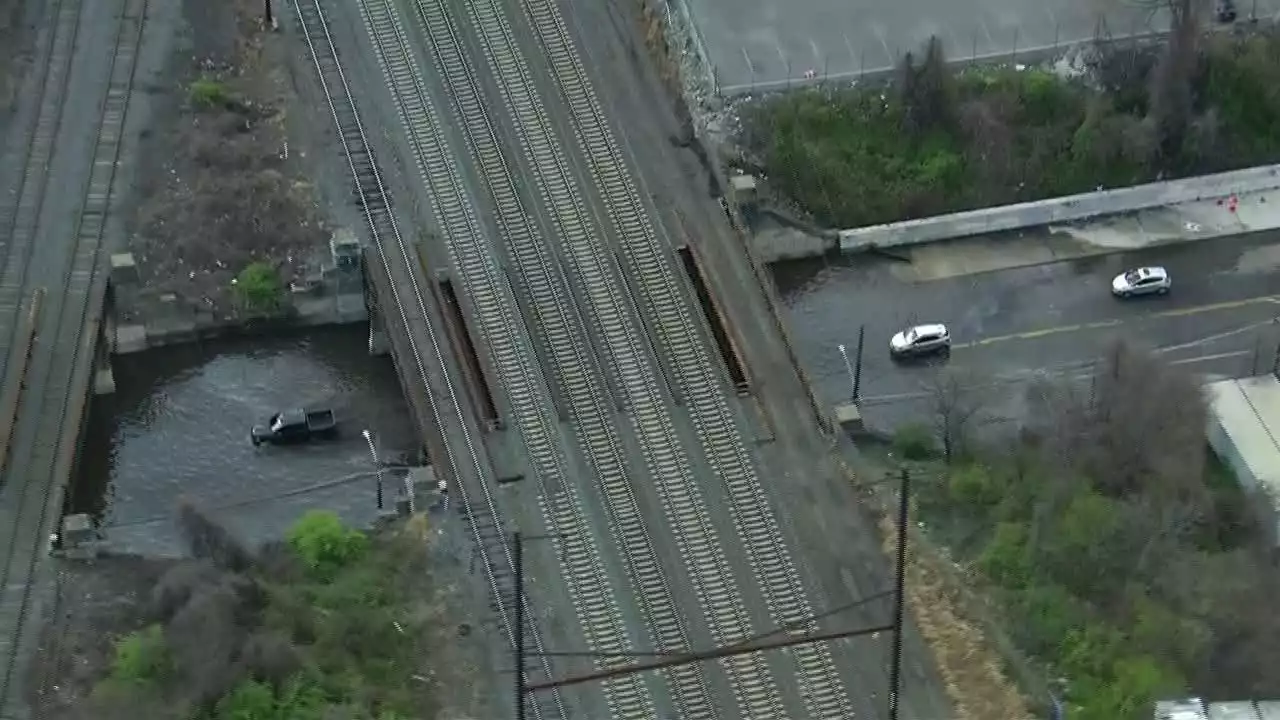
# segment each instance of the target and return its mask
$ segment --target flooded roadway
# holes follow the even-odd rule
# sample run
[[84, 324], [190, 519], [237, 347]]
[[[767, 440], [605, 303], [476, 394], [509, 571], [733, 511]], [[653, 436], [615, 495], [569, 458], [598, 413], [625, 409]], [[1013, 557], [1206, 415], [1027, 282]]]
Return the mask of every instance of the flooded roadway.
[[[976, 273], [929, 274], [930, 267], [963, 267], [964, 243], [933, 245], [928, 252], [949, 258], [905, 262], [869, 257], [842, 257], [781, 264], [773, 267], [795, 348], [821, 399], [830, 405], [849, 400], [852, 382], [837, 347], [844, 343], [852, 360], [860, 326], [866, 328], [861, 388], [864, 417], [871, 426], [887, 430], [904, 422], [928, 420], [930, 411], [928, 387], [941, 362], [894, 363], [888, 356], [887, 345], [891, 334], [911, 324], [942, 322], [949, 326], [955, 346], [948, 361], [1008, 389], [990, 393], [996, 416], [1014, 418], [1025, 408], [1020, 399], [1027, 380], [1046, 376], [1075, 377], [1091, 373], [1093, 364], [1117, 337], [1156, 350], [1171, 362], [1211, 378], [1249, 376], [1271, 371], [1280, 337], [1280, 232], [1267, 232]], [[1128, 268], [1156, 264], [1169, 268], [1174, 288], [1167, 297], [1118, 300], [1108, 291], [1112, 277]]]
[[[100, 519], [109, 549], [150, 554], [175, 554], [183, 552], [171, 519], [176, 500], [184, 496], [211, 510], [242, 537], [254, 543], [280, 537], [287, 526], [309, 507], [334, 509], [350, 522], [364, 524], [376, 517], [376, 475], [362, 429], [373, 432], [381, 459], [397, 463], [416, 456], [412, 422], [390, 358], [368, 356], [366, 325], [311, 330], [285, 337], [240, 339], [170, 347], [114, 358], [116, 394], [94, 398], [83, 450], [80, 476], [71, 498], [72, 512], [90, 512]], [[248, 429], [279, 409], [304, 405], [334, 407], [340, 422], [340, 439], [295, 447], [252, 447]], [[389, 504], [395, 489], [387, 487], [386, 498]]]

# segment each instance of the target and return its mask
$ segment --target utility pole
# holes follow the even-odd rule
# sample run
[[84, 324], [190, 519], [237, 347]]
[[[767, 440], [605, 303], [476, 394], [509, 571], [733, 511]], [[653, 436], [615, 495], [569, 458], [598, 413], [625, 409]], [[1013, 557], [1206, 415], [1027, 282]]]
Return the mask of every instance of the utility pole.
[[524, 610], [522, 540], [520, 532], [516, 531], [512, 533], [514, 574], [514, 617], [513, 640], [515, 686], [514, 686], [516, 714], [516, 720], [525, 720], [525, 673]]
[[843, 361], [850, 385], [851, 394], [850, 397], [851, 402], [856, 402], [857, 398], [857, 380], [845, 345], [840, 343], [837, 347]]
[[898, 720], [899, 716], [902, 644], [904, 617], [904, 601], [907, 535], [906, 535], [909, 511], [909, 490], [910, 482], [908, 470], [904, 467], [901, 471], [900, 493], [897, 524], [897, 545], [895, 602], [893, 624], [893, 646], [890, 673], [889, 703], [888, 720]]
[[853, 400], [855, 403], [860, 401], [860, 389], [862, 373], [864, 343], [865, 329], [865, 325], [860, 325], [856, 350], [855, 361], [855, 367], [853, 383]]
[[383, 477], [383, 472], [382, 463], [379, 457], [372, 434], [368, 429], [363, 429], [362, 434], [366, 442], [374, 466], [376, 487], [375, 494], [376, 506], [379, 511], [384, 510]]

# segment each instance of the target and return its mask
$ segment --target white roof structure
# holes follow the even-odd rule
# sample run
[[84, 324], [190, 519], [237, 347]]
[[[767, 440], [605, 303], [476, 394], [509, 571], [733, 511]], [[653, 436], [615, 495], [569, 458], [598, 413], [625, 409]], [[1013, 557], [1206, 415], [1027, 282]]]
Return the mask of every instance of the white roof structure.
[[1198, 698], [1189, 698], [1182, 700], [1165, 700], [1155, 702], [1154, 720], [1280, 720], [1280, 701], [1260, 701], [1250, 700], [1207, 703]]
[[1274, 374], [1255, 377], [1220, 381], [1207, 384], [1210, 403], [1210, 417], [1207, 432], [1209, 442], [1217, 454], [1234, 472], [1241, 483], [1260, 498], [1269, 498], [1276, 525], [1276, 539], [1280, 541], [1280, 382]]

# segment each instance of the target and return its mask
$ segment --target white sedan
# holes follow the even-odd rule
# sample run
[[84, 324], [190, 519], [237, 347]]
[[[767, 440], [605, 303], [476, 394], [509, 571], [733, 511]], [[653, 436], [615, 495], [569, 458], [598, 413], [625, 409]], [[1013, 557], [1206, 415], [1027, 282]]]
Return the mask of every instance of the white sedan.
[[1162, 295], [1168, 293], [1171, 287], [1171, 278], [1165, 268], [1156, 266], [1131, 269], [1115, 277], [1112, 283], [1112, 293], [1118, 297], [1129, 297], [1141, 295], [1156, 294]]

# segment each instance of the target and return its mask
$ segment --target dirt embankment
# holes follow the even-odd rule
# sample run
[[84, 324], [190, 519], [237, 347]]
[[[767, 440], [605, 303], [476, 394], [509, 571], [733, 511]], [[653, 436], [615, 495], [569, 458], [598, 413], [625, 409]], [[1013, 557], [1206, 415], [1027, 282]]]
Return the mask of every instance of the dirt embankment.
[[298, 103], [288, 76], [285, 37], [264, 26], [260, 0], [236, 0], [230, 3], [185, 3], [193, 47], [176, 55], [168, 79], [168, 92], [151, 127], [158, 129], [143, 142], [138, 205], [130, 233], [130, 244], [142, 276], [145, 298], [165, 300], [224, 321], [236, 315], [231, 289], [236, 274], [250, 263], [264, 261], [276, 267], [285, 284], [313, 271], [329, 235], [312, 189], [295, 162], [300, 148], [290, 149], [284, 119]]

